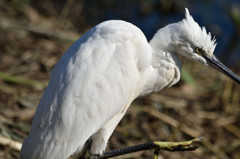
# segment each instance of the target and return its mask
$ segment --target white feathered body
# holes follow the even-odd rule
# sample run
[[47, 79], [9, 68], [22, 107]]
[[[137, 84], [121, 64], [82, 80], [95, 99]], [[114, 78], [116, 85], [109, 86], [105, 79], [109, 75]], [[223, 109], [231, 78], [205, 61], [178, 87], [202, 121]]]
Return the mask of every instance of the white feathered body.
[[[49, 84], [37, 108], [29, 135], [24, 142], [20, 155], [20, 159], [65, 159], [74, 154], [79, 154], [82, 150], [85, 142], [93, 135], [92, 153], [101, 153], [105, 149], [107, 141], [118, 123], [122, 118], [130, 104], [137, 96], [147, 94], [154, 91], [158, 91], [165, 87], [176, 83], [180, 79], [179, 62], [175, 55], [156, 49], [153, 52], [151, 46], [147, 41], [143, 33], [135, 26], [127, 22], [115, 20], [102, 23], [93, 28], [72, 45], [57, 63], [52, 71]], [[152, 56], [159, 59], [154, 62]]]

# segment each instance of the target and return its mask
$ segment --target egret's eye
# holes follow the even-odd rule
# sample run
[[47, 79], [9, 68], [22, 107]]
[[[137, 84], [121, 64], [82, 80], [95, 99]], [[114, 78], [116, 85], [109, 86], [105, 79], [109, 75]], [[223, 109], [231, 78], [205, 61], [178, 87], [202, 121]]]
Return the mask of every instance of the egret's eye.
[[202, 48], [196, 47], [195, 50], [197, 54], [201, 55], [201, 54], [205, 52], [201, 49]]

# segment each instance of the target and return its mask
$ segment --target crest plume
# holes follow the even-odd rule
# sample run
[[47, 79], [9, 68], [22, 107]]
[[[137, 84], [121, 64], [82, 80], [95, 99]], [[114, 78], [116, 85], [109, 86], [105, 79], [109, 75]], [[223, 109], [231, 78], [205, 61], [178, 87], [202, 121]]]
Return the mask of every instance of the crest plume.
[[185, 37], [189, 37], [189, 41], [190, 40], [197, 46], [201, 48], [206, 51], [209, 55], [212, 55], [214, 50], [216, 46], [216, 41], [214, 37], [212, 38], [210, 31], [208, 34], [207, 32], [205, 28], [206, 27], [200, 27], [197, 22], [195, 22], [193, 18], [190, 14], [187, 8], [185, 8], [185, 19], [179, 22], [182, 28], [183, 33], [187, 36]]

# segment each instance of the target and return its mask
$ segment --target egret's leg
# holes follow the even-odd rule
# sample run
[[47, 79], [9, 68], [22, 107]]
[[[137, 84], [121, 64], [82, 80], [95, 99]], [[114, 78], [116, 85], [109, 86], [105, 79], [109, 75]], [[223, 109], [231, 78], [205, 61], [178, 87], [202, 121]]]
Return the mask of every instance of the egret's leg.
[[157, 147], [154, 151], [154, 155], [153, 159], [158, 159], [158, 157], [160, 149], [158, 148]]
[[120, 113], [116, 115], [103, 126], [97, 133], [93, 135], [93, 139], [91, 149], [91, 153], [94, 154], [102, 154], [106, 147], [107, 143], [115, 128], [118, 124], [119, 122], [122, 118], [124, 114], [125, 113]]
[[160, 150], [175, 151], [190, 151], [194, 150], [198, 148], [198, 147], [192, 144], [196, 143], [201, 142], [201, 138], [202, 140], [201, 136], [200, 138], [196, 138], [192, 140], [181, 142], [163, 142], [159, 141], [151, 142], [143, 144], [133, 146], [119, 149], [114, 150], [107, 152], [104, 153], [100, 155], [100, 159], [104, 159], [122, 155], [139, 151], [147, 150], [151, 149], [155, 149], [154, 154], [154, 159], [157, 159]]
[[90, 159], [91, 155], [91, 151], [90, 153], [92, 142], [92, 137], [90, 137], [86, 142], [84, 146], [83, 152], [82, 153], [80, 157], [78, 158], [81, 159]]

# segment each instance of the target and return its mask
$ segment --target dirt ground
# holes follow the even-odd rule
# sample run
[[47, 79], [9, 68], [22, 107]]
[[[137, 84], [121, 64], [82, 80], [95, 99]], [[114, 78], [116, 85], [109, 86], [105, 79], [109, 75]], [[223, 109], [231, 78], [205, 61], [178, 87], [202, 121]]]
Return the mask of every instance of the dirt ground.
[[[192, 152], [171, 152], [161, 151], [159, 158], [164, 159], [170, 158], [199, 159], [205, 158], [210, 159], [225, 159], [240, 159], [240, 87], [223, 75], [216, 71], [183, 58], [184, 71], [189, 73], [191, 78], [186, 76], [178, 84], [159, 93], [136, 99], [132, 104], [127, 113], [112, 135], [108, 145], [108, 149], [114, 149], [155, 140], [168, 141], [182, 141], [201, 136], [205, 138], [197, 150]], [[49, 5], [41, 5], [36, 3], [33, 6], [25, 5], [17, 1], [0, 1], [0, 113], [0, 135], [6, 138], [22, 143], [29, 131], [34, 112], [49, 79], [50, 72], [56, 62], [67, 49], [81, 34], [87, 30], [86, 26], [82, 27], [81, 31], [77, 30], [75, 25], [68, 18], [64, 18], [65, 13], [64, 9], [59, 16], [55, 13], [48, 9]], [[18, 158], [19, 152], [7, 145], [0, 144], [0, 159], [13, 159]], [[119, 157], [117, 158], [151, 158], [154, 152], [149, 150]], [[233, 67], [234, 72], [240, 74], [240, 67]], [[42, 13], [42, 10], [49, 12]], [[63, 20], [59, 20], [60, 16]]]

